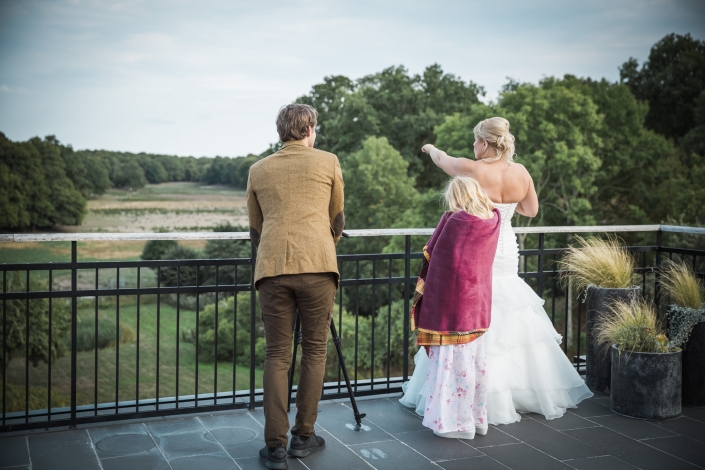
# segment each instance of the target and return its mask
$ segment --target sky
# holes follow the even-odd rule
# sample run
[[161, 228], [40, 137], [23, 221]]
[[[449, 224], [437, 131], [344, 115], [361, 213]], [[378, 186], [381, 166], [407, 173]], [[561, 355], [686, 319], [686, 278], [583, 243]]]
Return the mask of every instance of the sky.
[[13, 141], [52, 135], [77, 149], [100, 149], [199, 156], [238, 156], [261, 152], [278, 140], [274, 121], [280, 107], [309, 92], [312, 86], [330, 75], [344, 75], [354, 79], [402, 64], [412, 73], [419, 73], [436, 62], [446, 71], [485, 88], [484, 102], [495, 100], [508, 76], [521, 82], [537, 82], [544, 77], [568, 74], [618, 81], [620, 65], [633, 56], [642, 64], [653, 44], [669, 33], [690, 34], [697, 39], [705, 39], [705, 2], [700, 0], [596, 0], [396, 1], [376, 0], [324, 1], [298, 0], [278, 1], [94, 0], [0, 0], [0, 131]]

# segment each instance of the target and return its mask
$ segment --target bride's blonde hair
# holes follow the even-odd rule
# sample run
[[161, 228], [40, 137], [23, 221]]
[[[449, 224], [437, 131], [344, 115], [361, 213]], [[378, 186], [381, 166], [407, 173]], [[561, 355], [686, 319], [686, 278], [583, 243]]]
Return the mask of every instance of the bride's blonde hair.
[[449, 181], [446, 187], [444, 194], [446, 205], [449, 211], [453, 213], [463, 211], [483, 219], [491, 219], [494, 215], [493, 211], [494, 205], [486, 193], [475, 179], [465, 176], [456, 176]]
[[492, 117], [478, 123], [473, 130], [476, 139], [483, 140], [496, 149], [496, 157], [485, 159], [482, 160], [489, 163], [501, 160], [512, 163], [515, 152], [515, 138], [509, 131], [510, 124], [507, 119], [500, 117]]

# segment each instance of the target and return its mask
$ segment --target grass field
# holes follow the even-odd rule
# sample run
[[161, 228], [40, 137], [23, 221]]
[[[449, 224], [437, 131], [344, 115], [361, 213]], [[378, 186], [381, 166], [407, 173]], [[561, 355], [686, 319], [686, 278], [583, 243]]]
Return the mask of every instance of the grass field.
[[[206, 186], [195, 183], [178, 182], [147, 186], [137, 191], [111, 190], [105, 195], [88, 202], [88, 213], [82, 225], [59, 227], [62, 232], [116, 232], [120, 233], [151, 232], [162, 230], [171, 231], [210, 231], [218, 224], [247, 225], [245, 196], [243, 191], [221, 186]], [[38, 243], [0, 243], [0, 263], [51, 262], [70, 262], [70, 242], [42, 242]], [[93, 242], [79, 242], [77, 248], [79, 260], [138, 260], [145, 242], [125, 241], [97, 241]], [[179, 243], [195, 249], [202, 249], [206, 241], [185, 241]]]
[[[79, 405], [94, 404], [97, 384], [98, 403], [115, 402], [117, 389], [119, 401], [134, 400], [138, 393], [137, 382], [139, 377], [139, 398], [143, 399], [156, 397], [157, 373], [159, 374], [159, 397], [171, 397], [177, 395], [177, 371], [178, 375], [178, 395], [190, 395], [196, 393], [196, 345], [182, 341], [179, 330], [194, 329], [196, 317], [194, 310], [180, 309], [178, 331], [176, 308], [162, 302], [159, 314], [159, 333], [157, 337], [157, 308], [155, 296], [144, 296], [140, 304], [139, 347], [139, 364], [137, 360], [137, 341], [98, 350], [96, 375], [96, 356], [94, 350], [79, 352], [77, 356], [77, 400]], [[234, 369], [232, 361], [219, 361], [217, 365], [217, 390], [221, 392], [233, 390], [233, 379], [237, 390], [249, 390], [249, 368], [238, 365]], [[62, 398], [70, 395], [70, 357], [66, 356], [52, 363], [51, 382], [53, 393], [58, 394], [53, 406], [58, 406]], [[121, 297], [119, 312], [119, 323], [137, 333], [137, 308], [136, 297]], [[198, 365], [198, 393], [213, 393], [215, 386], [216, 364], [200, 361]], [[29, 385], [46, 389], [49, 379], [48, 364], [41, 363], [36, 366], [29, 365]], [[8, 371], [9, 383], [23, 387], [25, 382], [25, 364], [23, 358], [11, 361]], [[101, 305], [98, 311], [98, 328], [116, 323], [116, 307]], [[82, 324], [87, 323], [92, 331], [95, 324], [95, 309], [84, 304], [79, 311], [79, 319]], [[258, 368], [255, 372], [255, 388], [262, 388], [262, 371]], [[23, 400], [15, 411], [25, 409]]]

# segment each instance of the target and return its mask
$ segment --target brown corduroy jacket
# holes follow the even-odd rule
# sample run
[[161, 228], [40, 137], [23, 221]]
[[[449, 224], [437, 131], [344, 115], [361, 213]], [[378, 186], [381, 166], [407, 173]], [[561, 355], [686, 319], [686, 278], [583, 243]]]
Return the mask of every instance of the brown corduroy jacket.
[[247, 203], [251, 238], [258, 248], [255, 272], [255, 287], [261, 278], [289, 274], [332, 272], [339, 278], [335, 248], [344, 228], [344, 185], [339, 161], [334, 154], [305, 146], [297, 142], [286, 142], [279, 151], [257, 162], [250, 168], [247, 187]]

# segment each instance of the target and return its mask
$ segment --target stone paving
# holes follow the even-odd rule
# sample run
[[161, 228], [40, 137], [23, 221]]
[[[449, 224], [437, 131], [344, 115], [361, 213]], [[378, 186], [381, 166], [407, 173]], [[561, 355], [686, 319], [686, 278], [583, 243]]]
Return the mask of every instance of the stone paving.
[[[620, 470], [624, 469], [667, 470], [705, 468], [705, 408], [684, 408], [682, 418], [660, 422], [636, 420], [616, 415], [609, 410], [609, 397], [602, 395], [587, 400], [560, 419], [549, 421], [536, 414], [524, 414], [520, 423], [491, 427], [487, 435], [470, 440], [444, 439], [434, 436], [414, 413], [398, 404], [398, 396], [360, 400], [359, 409], [367, 415], [364, 432], [352, 430], [353, 415], [346, 401], [322, 402], [316, 432], [327, 440], [327, 449], [302, 460], [289, 458], [289, 469], [336, 470], [360, 469], [401, 470], [423, 469], [468, 470], [535, 469]], [[0, 435], [0, 468], [43, 470], [106, 470], [121, 469], [132, 470], [265, 469], [257, 454], [262, 445], [263, 413], [260, 409], [253, 412], [235, 411], [83, 426], [76, 430], [29, 431]]]

